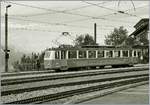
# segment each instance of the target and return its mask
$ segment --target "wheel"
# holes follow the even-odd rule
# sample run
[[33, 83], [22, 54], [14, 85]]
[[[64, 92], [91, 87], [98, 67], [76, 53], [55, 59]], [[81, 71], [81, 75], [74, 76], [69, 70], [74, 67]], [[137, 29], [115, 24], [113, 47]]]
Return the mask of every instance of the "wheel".
[[55, 72], [61, 72], [61, 70], [59, 69], [55, 69]]
[[59, 69], [62, 71], [64, 71], [68, 70], [68, 67], [67, 66], [63, 66]]
[[103, 69], [104, 69], [105, 66], [101, 66], [98, 68]]
[[120, 66], [116, 65], [112, 65], [112, 68], [118, 68]]

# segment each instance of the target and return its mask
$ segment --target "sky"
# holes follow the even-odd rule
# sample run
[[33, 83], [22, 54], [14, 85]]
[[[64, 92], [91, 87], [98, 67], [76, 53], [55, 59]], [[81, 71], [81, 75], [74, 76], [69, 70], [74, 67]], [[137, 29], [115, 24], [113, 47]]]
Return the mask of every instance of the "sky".
[[[31, 52], [38, 52], [42, 51], [46, 48], [54, 47], [60, 44], [72, 44], [74, 39], [78, 36], [82, 34], [89, 34], [93, 36], [94, 28], [94, 23], [97, 23], [97, 43], [100, 45], [104, 45], [104, 40], [106, 35], [110, 34], [114, 28], [118, 28], [123, 25], [128, 31], [129, 36], [134, 30], [134, 26], [140, 19], [149, 17], [149, 2], [141, 0], [141, 1], [133, 1], [129, 0], [127, 1], [119, 0], [121, 1], [115, 0], [117, 1], [13, 1], [1, 2], [1, 44], [4, 45], [5, 31], [5, 22], [4, 18], [6, 6], [10, 4], [12, 6], [8, 10], [9, 17], [8, 18], [8, 40], [9, 46], [13, 46], [15, 48], [20, 51]], [[68, 35], [62, 35], [63, 32], [68, 32]], [[118, 11], [124, 11], [124, 14], [119, 13]]]

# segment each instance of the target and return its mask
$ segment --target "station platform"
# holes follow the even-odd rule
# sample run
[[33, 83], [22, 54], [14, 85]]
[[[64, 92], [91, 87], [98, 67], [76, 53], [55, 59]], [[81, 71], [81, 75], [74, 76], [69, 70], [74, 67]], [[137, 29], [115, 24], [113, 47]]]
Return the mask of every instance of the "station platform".
[[149, 105], [149, 85], [147, 84], [148, 85], [143, 85], [136, 87], [121, 91], [114, 93], [110, 95], [106, 95], [106, 96], [90, 100], [82, 103], [83, 104], [103, 104], [107, 105], [112, 104], [122, 104], [126, 105], [128, 104], [132, 105], [132, 104], [136, 105], [134, 104], [145, 105]]

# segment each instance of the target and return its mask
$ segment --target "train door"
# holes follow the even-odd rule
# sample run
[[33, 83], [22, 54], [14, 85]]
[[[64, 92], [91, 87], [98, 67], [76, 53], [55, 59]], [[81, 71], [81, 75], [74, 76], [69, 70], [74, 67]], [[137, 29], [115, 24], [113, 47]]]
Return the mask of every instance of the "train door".
[[65, 50], [61, 50], [61, 66], [60, 70], [67, 70], [68, 68], [67, 60], [68, 56], [67, 58], [68, 54], [67, 52], [69, 51]]

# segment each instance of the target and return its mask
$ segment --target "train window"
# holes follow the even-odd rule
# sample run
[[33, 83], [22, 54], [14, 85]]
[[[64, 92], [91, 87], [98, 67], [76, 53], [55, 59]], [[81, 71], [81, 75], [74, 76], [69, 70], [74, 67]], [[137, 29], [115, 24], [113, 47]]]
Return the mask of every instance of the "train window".
[[134, 57], [136, 57], [136, 51], [134, 51]]
[[114, 51], [114, 57], [120, 57], [120, 51]]
[[45, 58], [49, 58], [50, 54], [50, 52], [45, 52], [44, 58], [45, 56]]
[[46, 51], [44, 57], [47, 58], [51, 57], [50, 56], [50, 51], [47, 52]]
[[75, 51], [68, 51], [68, 57], [69, 59], [73, 58], [77, 58], [77, 52]]
[[113, 53], [112, 51], [106, 51], [106, 58], [108, 58], [112, 57]]
[[96, 58], [96, 51], [88, 51], [88, 58]]
[[86, 58], [86, 51], [79, 51], [79, 58]]
[[56, 51], [55, 54], [55, 59], [60, 59], [60, 56], [59, 51]]
[[97, 54], [98, 58], [100, 58], [104, 57], [104, 51], [98, 51], [98, 56]]
[[132, 57], [132, 50], [129, 50], [129, 56]]
[[142, 52], [138, 51], [138, 57], [141, 57], [141, 53]]
[[128, 51], [122, 51], [123, 57], [128, 57]]
[[66, 59], [66, 51], [61, 51], [61, 59]]

